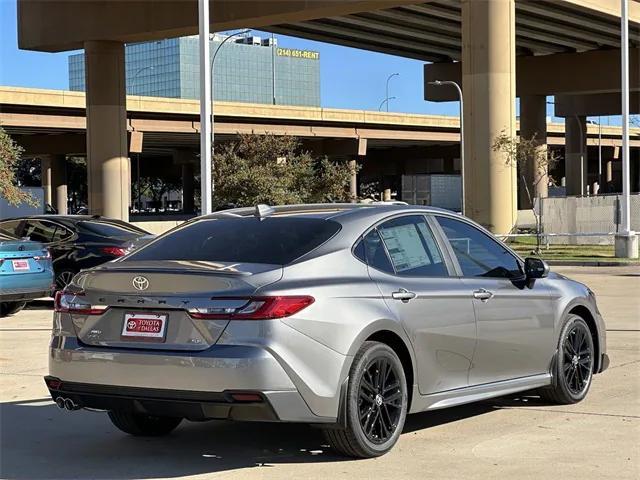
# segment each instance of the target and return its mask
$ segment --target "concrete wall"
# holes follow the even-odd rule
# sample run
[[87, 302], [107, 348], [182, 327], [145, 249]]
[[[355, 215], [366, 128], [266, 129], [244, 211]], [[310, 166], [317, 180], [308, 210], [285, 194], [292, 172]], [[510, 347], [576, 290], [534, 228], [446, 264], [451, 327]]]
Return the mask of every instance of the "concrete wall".
[[169, 230], [179, 225], [185, 221], [183, 220], [160, 220], [156, 221], [134, 221], [130, 223], [149, 232], [158, 235], [164, 233]]
[[[548, 233], [601, 233], [616, 232], [616, 216], [615, 212], [617, 195], [605, 195], [603, 196], [544, 198], [542, 202], [542, 214], [543, 232]], [[614, 236], [556, 237], [550, 237], [549, 242], [553, 244], [614, 244]], [[640, 194], [633, 194], [631, 198], [631, 228], [636, 232], [640, 231]]]

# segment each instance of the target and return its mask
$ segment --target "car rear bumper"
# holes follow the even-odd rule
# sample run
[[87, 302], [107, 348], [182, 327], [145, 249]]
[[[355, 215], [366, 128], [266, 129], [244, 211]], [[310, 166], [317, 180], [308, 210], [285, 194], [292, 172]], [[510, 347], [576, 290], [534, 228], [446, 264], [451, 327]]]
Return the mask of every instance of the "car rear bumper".
[[58, 378], [47, 376], [45, 380], [53, 401], [70, 399], [77, 408], [85, 408], [127, 411], [157, 416], [180, 417], [193, 420], [222, 419], [249, 421], [288, 421], [281, 414], [302, 401], [297, 392], [256, 392], [238, 391], [206, 392], [157, 389], [63, 382]]
[[0, 293], [0, 302], [16, 302], [33, 300], [39, 298], [51, 296], [51, 287], [49, 286], [44, 288], [40, 287], [33, 289], [28, 289], [24, 288], [20, 289], [3, 289]]
[[[200, 352], [89, 347], [79, 343], [75, 336], [53, 336], [51, 344], [49, 366], [50, 376], [61, 381], [61, 387], [50, 389], [52, 397], [70, 398], [80, 406], [105, 410], [116, 409], [145, 412], [158, 415], [181, 416], [194, 419], [221, 418], [244, 420], [320, 423], [335, 422], [335, 418], [317, 416], [311, 410], [281, 365], [264, 349], [252, 346], [217, 345]], [[259, 402], [238, 402], [231, 395], [238, 392], [257, 394], [262, 398]]]

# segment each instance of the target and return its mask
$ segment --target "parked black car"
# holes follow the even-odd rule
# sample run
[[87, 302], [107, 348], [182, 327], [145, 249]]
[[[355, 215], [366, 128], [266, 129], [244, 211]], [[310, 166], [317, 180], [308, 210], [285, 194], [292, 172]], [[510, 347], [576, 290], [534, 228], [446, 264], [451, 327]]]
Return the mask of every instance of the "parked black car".
[[124, 255], [137, 246], [153, 238], [151, 234], [129, 223], [119, 220], [99, 216], [79, 215], [38, 215], [4, 220], [0, 222], [0, 228], [14, 234], [18, 237], [25, 238], [45, 244], [52, 255], [56, 289], [61, 291], [79, 270], [96, 266]]

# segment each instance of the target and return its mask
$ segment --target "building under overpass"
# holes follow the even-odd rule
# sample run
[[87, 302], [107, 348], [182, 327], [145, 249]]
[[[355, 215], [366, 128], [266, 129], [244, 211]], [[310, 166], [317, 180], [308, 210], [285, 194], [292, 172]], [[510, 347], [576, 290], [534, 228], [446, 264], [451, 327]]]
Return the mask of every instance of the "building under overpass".
[[[361, 169], [351, 185], [376, 184], [380, 191], [388, 189], [398, 193], [399, 199], [412, 201], [403, 197], [402, 179], [410, 176], [435, 174], [460, 175], [459, 118], [450, 116], [406, 114], [337, 109], [220, 102], [216, 104], [216, 143], [225, 142], [241, 133], [294, 135], [301, 139], [303, 147], [319, 155], [328, 155], [332, 160], [357, 162]], [[67, 195], [64, 160], [68, 156], [87, 157], [85, 94], [76, 92], [7, 87], [0, 87], [0, 123], [23, 149], [25, 158], [37, 158], [43, 161], [43, 184], [47, 201], [60, 211], [65, 210]], [[146, 174], [182, 176], [182, 207], [187, 213], [194, 210], [194, 175], [198, 171], [199, 135], [199, 102], [194, 100], [128, 96], [126, 117], [131, 178], [130, 184]], [[586, 132], [585, 168], [589, 187], [597, 182], [603, 191], [619, 191], [621, 183], [620, 172], [621, 128], [590, 124]], [[547, 143], [562, 159], [550, 174], [559, 185], [565, 175], [565, 132], [563, 123], [546, 124]], [[640, 191], [640, 129], [634, 129], [631, 143], [633, 155], [632, 190]], [[527, 208], [522, 203], [526, 196], [520, 196], [520, 208]]]
[[[503, 131], [510, 136], [516, 135], [515, 97], [521, 97], [521, 125], [523, 134], [536, 133], [542, 149], [546, 147], [545, 95], [570, 96], [563, 104], [567, 115], [567, 186], [570, 194], [583, 191], [587, 181], [582, 161], [586, 147], [586, 115], [621, 113], [615, 104], [619, 90], [620, 38], [619, 0], [346, 0], [339, 2], [328, 0], [277, 2], [250, 0], [211, 0], [213, 31], [249, 27], [434, 62], [426, 66], [425, 79], [459, 79], [465, 96], [465, 185], [467, 214], [495, 232], [508, 232], [515, 223], [517, 204], [515, 168], [507, 166], [503, 154], [492, 149], [493, 139]], [[91, 212], [124, 218], [128, 216], [129, 194], [125, 181], [129, 176], [126, 102], [124, 72], [124, 43], [197, 34], [197, 1], [189, 0], [104, 1], [100, 0], [18, 0], [19, 47], [49, 52], [84, 48], [86, 57], [87, 99], [87, 147]], [[630, 1], [631, 91], [640, 91], [640, 2]], [[446, 94], [441, 86], [442, 93], [425, 92], [427, 99]], [[631, 111], [640, 110], [636, 95]]]

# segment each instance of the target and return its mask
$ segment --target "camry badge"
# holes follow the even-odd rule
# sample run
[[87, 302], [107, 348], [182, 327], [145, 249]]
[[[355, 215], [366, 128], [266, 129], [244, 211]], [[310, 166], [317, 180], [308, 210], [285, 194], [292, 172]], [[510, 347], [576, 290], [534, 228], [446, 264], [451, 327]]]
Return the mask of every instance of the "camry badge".
[[142, 291], [148, 289], [149, 285], [149, 282], [147, 278], [143, 276], [137, 276], [133, 278], [132, 283], [133, 287], [137, 290]]

